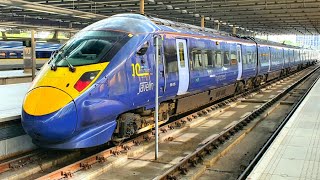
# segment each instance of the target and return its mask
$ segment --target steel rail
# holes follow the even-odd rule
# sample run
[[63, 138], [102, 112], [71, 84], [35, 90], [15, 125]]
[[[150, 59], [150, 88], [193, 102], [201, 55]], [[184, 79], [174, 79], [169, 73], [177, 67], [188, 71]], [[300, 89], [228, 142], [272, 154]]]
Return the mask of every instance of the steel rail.
[[[148, 142], [155, 137], [155, 130], [148, 132], [142, 134], [137, 137], [127, 141], [124, 144], [113, 147], [83, 159], [45, 175], [38, 178], [38, 180], [46, 179], [56, 179], [67, 178], [72, 177], [74, 173], [83, 169], [87, 169], [91, 168], [93, 164], [105, 162], [107, 159], [109, 157], [118, 155], [129, 150], [134, 146], [140, 145], [143, 142]], [[212, 111], [217, 109], [246, 96], [261, 89], [270, 85], [278, 81], [277, 79], [264, 84], [259, 87], [253, 89], [231, 97], [223, 101], [218, 103], [202, 109], [186, 116], [168, 124], [162, 125], [160, 128], [160, 132], [163, 134], [177, 127], [180, 127], [196, 118], [207, 114]], [[282, 78], [285, 78], [292, 75], [291, 74]], [[307, 70], [311, 67], [304, 69]], [[243, 127], [245, 122], [243, 122]]]
[[33, 162], [38, 159], [40, 154], [44, 153], [44, 152], [38, 149], [34, 150], [32, 150], [28, 152], [26, 152], [27, 154], [11, 160], [0, 163], [0, 174], [5, 172], [11, 170], [15, 169], [20, 168], [28, 164]]
[[228, 138], [240, 130], [268, 108], [285, 95], [291, 90], [319, 69], [319, 66], [304, 76], [277, 95], [252, 112], [244, 118], [240, 119], [238, 123], [231, 126], [227, 129], [220, 133], [209, 141], [203, 146], [198, 148], [192, 153], [188, 155], [177, 164], [172, 167], [165, 172], [161, 175], [153, 179], [156, 180], [175, 180], [181, 174], [187, 174], [189, 168], [196, 166], [196, 165], [204, 160], [204, 156], [208, 155]]
[[259, 161], [275, 139], [276, 139], [277, 136], [281, 131], [286, 124], [290, 119], [294, 113], [298, 108], [301, 104], [305, 98], [320, 78], [320, 75], [311, 85], [298, 101], [289, 112], [287, 116], [285, 118], [277, 128], [271, 136], [264, 145], [259, 151], [252, 161], [250, 163], [238, 178], [238, 180], [243, 180], [247, 178], [247, 177], [251, 172], [255, 166]]

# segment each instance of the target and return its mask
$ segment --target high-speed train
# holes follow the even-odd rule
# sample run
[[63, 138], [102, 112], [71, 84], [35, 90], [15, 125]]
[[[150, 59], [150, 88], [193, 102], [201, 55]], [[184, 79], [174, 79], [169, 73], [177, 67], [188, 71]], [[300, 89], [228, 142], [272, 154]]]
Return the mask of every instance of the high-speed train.
[[[159, 124], [166, 122], [170, 117], [213, 102], [224, 97], [258, 86], [262, 83], [296, 71], [315, 63], [320, 54], [307, 49], [255, 40], [249, 38], [245, 39], [229, 36], [224, 36], [214, 32], [204, 31], [200, 28], [165, 20], [134, 14], [120, 14], [102, 20], [87, 27], [79, 32], [53, 54], [50, 61], [44, 65], [25, 96], [22, 113], [22, 124], [25, 130], [32, 138], [36, 145], [47, 148], [60, 149], [71, 149], [92, 147], [111, 141], [120, 141], [136, 134], [153, 128], [154, 120], [156, 72], [159, 74]], [[159, 62], [155, 58], [155, 52], [159, 52]], [[155, 71], [155, 64], [159, 63], [159, 72]], [[159, 42], [156, 46], [156, 37]]]

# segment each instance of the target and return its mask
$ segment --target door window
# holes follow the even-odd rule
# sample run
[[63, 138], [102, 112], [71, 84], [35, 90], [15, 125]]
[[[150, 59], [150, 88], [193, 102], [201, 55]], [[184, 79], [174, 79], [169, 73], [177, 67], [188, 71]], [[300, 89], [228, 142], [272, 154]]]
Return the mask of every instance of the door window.
[[238, 58], [239, 62], [240, 61], [240, 51], [238, 51], [238, 54], [239, 57], [237, 57], [237, 55], [237, 53], [235, 51], [231, 51], [231, 65], [236, 65], [237, 63], [237, 58]]
[[225, 66], [231, 65], [230, 64], [230, 56], [229, 51], [224, 51], [223, 56], [224, 67]]
[[178, 47], [179, 45], [178, 49], [179, 47], [179, 57], [180, 59], [179, 58], [180, 64], [181, 67], [185, 67], [184, 51], [184, 44], [181, 42], [179, 42]]

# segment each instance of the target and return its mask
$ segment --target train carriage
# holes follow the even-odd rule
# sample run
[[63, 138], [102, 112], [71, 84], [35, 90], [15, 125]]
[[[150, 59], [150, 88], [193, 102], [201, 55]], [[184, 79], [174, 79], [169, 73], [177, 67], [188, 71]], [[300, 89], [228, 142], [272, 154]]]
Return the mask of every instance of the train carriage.
[[[213, 102], [230, 95], [258, 86], [263, 82], [279, 77], [283, 69], [293, 67], [293, 48], [278, 44], [269, 45], [252, 40], [222, 35], [216, 32], [206, 32], [197, 27], [149, 17], [135, 14], [120, 14], [95, 23], [82, 30], [56, 52], [48, 63], [44, 66], [26, 95], [23, 106], [22, 123], [25, 130], [33, 139], [34, 143], [42, 147], [60, 149], [70, 149], [90, 147], [100, 145], [109, 141], [120, 141], [133, 135], [153, 128], [154, 119], [155, 75], [159, 72], [159, 119], [160, 124], [166, 122], [170, 117]], [[155, 37], [159, 40], [159, 62], [155, 62]], [[155, 72], [155, 63], [159, 63], [159, 71]]]
[[[3, 60], [21, 60], [22, 62], [23, 54], [23, 42], [19, 41], [0, 41], [0, 61]], [[58, 49], [61, 45], [57, 43], [37, 42], [36, 47], [36, 57], [39, 59], [44, 59], [48, 60], [50, 57], [52, 52]]]

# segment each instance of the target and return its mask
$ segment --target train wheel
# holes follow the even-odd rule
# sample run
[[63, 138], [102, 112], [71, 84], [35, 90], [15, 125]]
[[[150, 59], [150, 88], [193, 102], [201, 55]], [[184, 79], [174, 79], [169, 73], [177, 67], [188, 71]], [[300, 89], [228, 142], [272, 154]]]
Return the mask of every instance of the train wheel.
[[262, 77], [260, 76], [259, 76], [255, 78], [254, 83], [254, 87], [259, 87], [260, 86], [262, 81]]
[[252, 78], [250, 79], [246, 82], [246, 88], [249, 89], [253, 89], [254, 87], [254, 79]]
[[119, 146], [123, 143], [125, 139], [115, 139], [117, 140], [112, 140], [111, 143], [112, 146]]
[[242, 93], [244, 90], [245, 85], [244, 84], [242, 81], [238, 81], [236, 84], [236, 88], [235, 93], [238, 94]]

